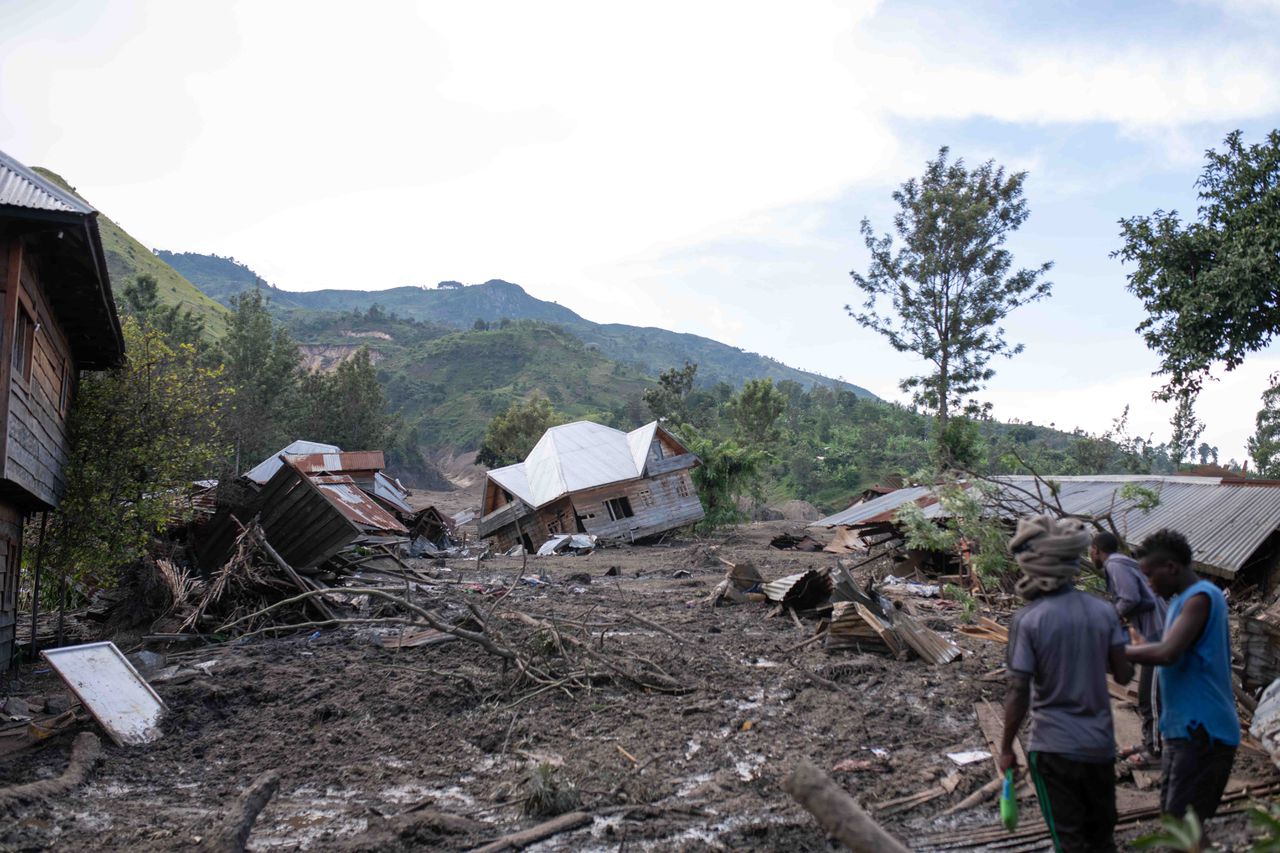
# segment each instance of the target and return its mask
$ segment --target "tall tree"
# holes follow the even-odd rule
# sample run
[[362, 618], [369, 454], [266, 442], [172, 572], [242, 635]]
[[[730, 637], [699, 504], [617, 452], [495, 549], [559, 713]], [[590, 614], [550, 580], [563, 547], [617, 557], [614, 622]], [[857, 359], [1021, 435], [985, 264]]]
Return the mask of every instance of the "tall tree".
[[1044, 277], [1053, 264], [1014, 270], [1012, 255], [1004, 246], [1009, 235], [1023, 224], [1030, 213], [1024, 195], [1025, 171], [1008, 175], [991, 160], [970, 171], [960, 159], [950, 163], [944, 146], [919, 179], [908, 180], [892, 196], [899, 208], [892, 221], [900, 246], [896, 247], [892, 235], [877, 237], [868, 218], [861, 222], [861, 232], [871, 257], [866, 273], [850, 272], [855, 284], [867, 296], [860, 311], [846, 305], [846, 311], [860, 324], [882, 334], [897, 351], [914, 353], [933, 365], [929, 374], [905, 378], [900, 387], [912, 394], [916, 403], [936, 413], [939, 457], [947, 464], [948, 421], [956, 412], [980, 410], [972, 398], [995, 374], [989, 363], [994, 356], [1012, 357], [1024, 347], [1007, 342], [1001, 322], [1015, 308], [1050, 295], [1051, 285]]
[[232, 297], [233, 310], [228, 331], [221, 344], [226, 381], [233, 393], [226, 421], [233, 446], [235, 471], [259, 460], [296, 436], [289, 435], [300, 374], [299, 350], [283, 327], [275, 324], [267, 308], [267, 300], [260, 289], [256, 288]]
[[350, 358], [341, 362], [328, 374], [315, 373], [307, 375], [300, 384], [301, 412], [298, 427], [308, 438], [337, 445], [345, 450], [383, 450], [393, 443], [399, 420], [387, 412], [387, 400], [374, 367], [370, 350], [362, 345]]
[[1178, 395], [1178, 404], [1172, 419], [1172, 433], [1169, 449], [1169, 453], [1175, 467], [1182, 464], [1193, 451], [1205, 428], [1204, 424], [1199, 420], [1194, 411], [1195, 395], [1188, 390], [1183, 389]]
[[143, 274], [124, 286], [121, 305], [125, 312], [136, 317], [149, 328], [158, 330], [168, 336], [173, 343], [199, 345], [204, 335], [204, 320], [178, 305], [164, 306], [160, 299], [157, 279], [148, 274]]
[[1268, 478], [1280, 478], [1280, 374], [1273, 374], [1271, 378], [1271, 386], [1262, 396], [1263, 406], [1256, 415], [1256, 426], [1254, 435], [1248, 439], [1247, 449], [1256, 471], [1260, 476]]
[[1207, 150], [1205, 167], [1196, 183], [1200, 204], [1195, 222], [1182, 223], [1176, 211], [1157, 210], [1151, 216], [1137, 216], [1120, 221], [1123, 246], [1112, 255], [1135, 265], [1128, 277], [1128, 289], [1141, 299], [1149, 316], [1138, 327], [1150, 348], [1161, 356], [1161, 372], [1168, 378], [1160, 396], [1172, 400], [1184, 391], [1196, 395], [1214, 365], [1221, 362], [1228, 371], [1240, 365], [1246, 355], [1268, 345], [1280, 326], [1280, 132], [1273, 129], [1262, 143], [1246, 146], [1239, 130], [1226, 136], [1223, 151]]
[[728, 402], [729, 411], [742, 438], [751, 445], [758, 446], [774, 441], [778, 436], [777, 421], [786, 409], [788, 399], [773, 386], [772, 378], [748, 380], [738, 394]]
[[126, 351], [125, 365], [110, 371], [87, 373], [71, 410], [67, 489], [58, 511], [66, 522], [51, 525], [50, 562], [90, 586], [108, 583], [117, 569], [141, 555], [181, 506], [175, 499], [194, 480], [209, 475], [224, 450], [219, 413], [227, 393], [216, 370], [203, 366], [193, 346], [176, 341], [166, 333], [127, 313], [122, 322]]
[[646, 389], [643, 396], [646, 404], [655, 418], [678, 424], [686, 423], [689, 418], [687, 401], [693, 389], [694, 382], [698, 368], [697, 364], [686, 362], [682, 368], [671, 368], [660, 373], [658, 387]]
[[547, 429], [565, 422], [564, 417], [556, 411], [548, 398], [539, 391], [535, 391], [526, 400], [513, 402], [505, 412], [494, 417], [488, 425], [475, 463], [494, 468], [523, 461]]

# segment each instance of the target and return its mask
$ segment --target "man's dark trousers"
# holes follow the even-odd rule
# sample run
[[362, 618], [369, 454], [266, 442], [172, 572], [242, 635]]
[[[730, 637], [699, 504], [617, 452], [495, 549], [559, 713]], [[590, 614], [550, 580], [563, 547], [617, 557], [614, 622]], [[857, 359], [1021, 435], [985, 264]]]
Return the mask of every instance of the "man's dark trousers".
[[1029, 755], [1030, 768], [1043, 816], [1052, 833], [1056, 850], [1068, 853], [1090, 851], [1115, 852], [1113, 833], [1117, 817], [1115, 801], [1115, 771], [1113, 762], [1093, 763], [1078, 761], [1059, 754], [1032, 751]]

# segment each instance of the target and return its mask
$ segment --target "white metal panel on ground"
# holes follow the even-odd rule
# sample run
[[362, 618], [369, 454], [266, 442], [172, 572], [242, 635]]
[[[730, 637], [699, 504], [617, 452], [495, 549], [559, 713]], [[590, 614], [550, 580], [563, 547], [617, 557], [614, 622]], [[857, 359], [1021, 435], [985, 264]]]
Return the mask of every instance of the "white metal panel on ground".
[[166, 705], [112, 642], [100, 642], [43, 651], [42, 656], [66, 683], [81, 703], [103, 727], [119, 746], [149, 743], [160, 737], [159, 722]]
[[280, 457], [284, 455], [302, 455], [336, 453], [342, 452], [337, 446], [303, 440], [296, 440], [272, 455], [247, 472], [243, 475], [256, 483], [264, 484], [270, 480], [280, 468], [283, 463]]
[[811, 526], [822, 527], [851, 526], [864, 523], [866, 520], [897, 509], [906, 503], [928, 496], [933, 492], [930, 486], [914, 486], [893, 491], [869, 501], [853, 505], [845, 510], [814, 522]]

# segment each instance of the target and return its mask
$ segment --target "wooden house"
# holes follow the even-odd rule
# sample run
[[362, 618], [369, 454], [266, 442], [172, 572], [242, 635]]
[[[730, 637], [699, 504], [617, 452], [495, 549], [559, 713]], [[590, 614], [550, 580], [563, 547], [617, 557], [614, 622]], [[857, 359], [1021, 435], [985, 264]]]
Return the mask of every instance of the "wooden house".
[[0, 152], [0, 391], [0, 669], [7, 667], [13, 656], [23, 519], [31, 513], [56, 509], [65, 486], [64, 470], [68, 453], [68, 413], [80, 371], [113, 367], [122, 361], [124, 346], [94, 209], [73, 195]]
[[493, 539], [498, 549], [505, 551], [519, 543], [532, 554], [549, 536], [565, 533], [586, 533], [607, 539], [634, 541], [700, 521], [705, 515], [689, 472], [701, 461], [657, 421], [628, 433], [585, 420], [548, 429], [524, 462], [488, 471], [478, 532], [481, 537]]

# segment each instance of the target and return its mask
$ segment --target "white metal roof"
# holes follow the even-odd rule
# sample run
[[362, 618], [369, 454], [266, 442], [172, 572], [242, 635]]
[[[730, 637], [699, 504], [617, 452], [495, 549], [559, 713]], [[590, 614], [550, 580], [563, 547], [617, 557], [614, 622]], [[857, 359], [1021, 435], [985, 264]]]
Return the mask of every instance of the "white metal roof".
[[296, 440], [272, 455], [247, 472], [243, 475], [256, 483], [265, 484], [279, 470], [283, 463], [281, 459], [282, 455], [301, 455], [335, 453], [341, 453], [340, 448], [333, 445], [301, 440]]
[[[1098, 517], [1110, 514], [1122, 538], [1131, 546], [1161, 528], [1172, 528], [1184, 534], [1192, 546], [1196, 567], [1221, 577], [1233, 577], [1274, 531], [1280, 530], [1280, 487], [1262, 482], [1216, 478], [1145, 475], [1106, 475], [1048, 477], [1061, 486], [1055, 501], [1070, 515]], [[815, 526], [855, 526], [873, 518], [881, 520], [904, 504], [933, 496], [930, 486], [901, 489], [816, 522]], [[1010, 475], [991, 478], [998, 484], [1001, 499], [1011, 511], [1031, 513], [1043, 510], [1035, 477]], [[1121, 497], [1121, 489], [1129, 483], [1156, 492], [1159, 503], [1149, 511], [1140, 508], [1135, 497]], [[922, 509], [927, 518], [945, 517], [944, 506], [934, 501]], [[1046, 492], [1042, 501], [1052, 505], [1055, 499]]]
[[36, 210], [83, 214], [87, 215], [95, 212], [93, 208], [72, 194], [67, 192], [0, 150], [0, 204]]
[[628, 433], [588, 421], [580, 421], [548, 429], [524, 462], [490, 471], [488, 477], [513, 495], [536, 509], [569, 493], [642, 477], [644, 473], [648, 450], [659, 426], [656, 421]]

